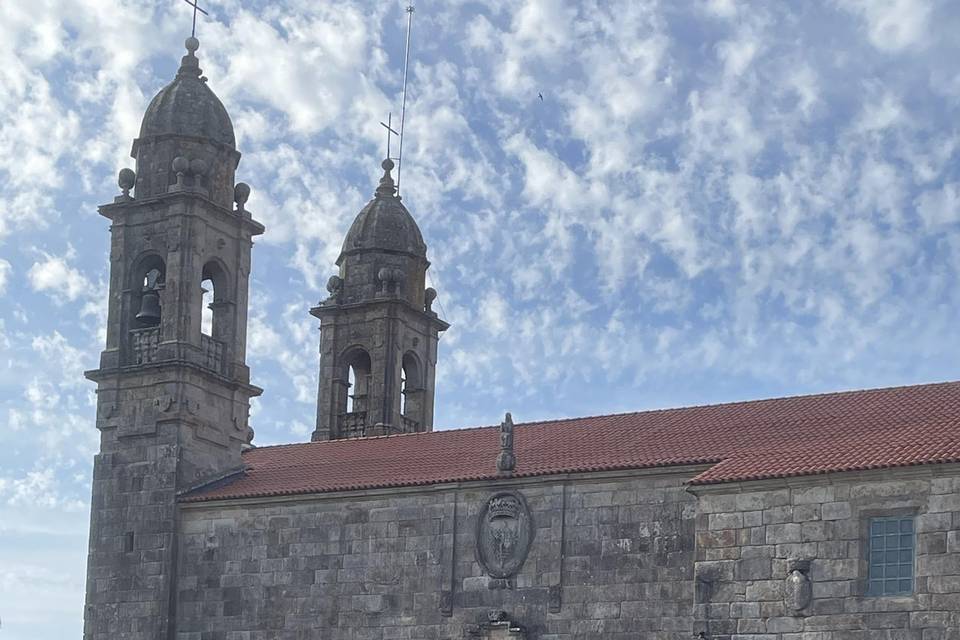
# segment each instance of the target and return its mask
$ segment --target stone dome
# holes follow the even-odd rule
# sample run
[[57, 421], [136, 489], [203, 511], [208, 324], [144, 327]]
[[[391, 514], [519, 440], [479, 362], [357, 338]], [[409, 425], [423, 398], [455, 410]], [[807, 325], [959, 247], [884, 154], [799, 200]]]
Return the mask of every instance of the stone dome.
[[420, 258], [426, 259], [426, 247], [420, 230], [412, 216], [395, 193], [395, 188], [390, 172], [394, 165], [392, 161], [386, 159], [382, 165], [385, 172], [376, 191], [375, 197], [359, 212], [345, 238], [338, 264], [348, 255], [361, 252], [378, 251], [405, 254]]
[[148, 106], [143, 119], [139, 136], [140, 140], [169, 134], [209, 139], [235, 149], [235, 137], [231, 119], [222, 103], [202, 78], [198, 60], [194, 53], [200, 45], [196, 38], [189, 38], [186, 43], [188, 53], [183, 57], [176, 78], [156, 95]]

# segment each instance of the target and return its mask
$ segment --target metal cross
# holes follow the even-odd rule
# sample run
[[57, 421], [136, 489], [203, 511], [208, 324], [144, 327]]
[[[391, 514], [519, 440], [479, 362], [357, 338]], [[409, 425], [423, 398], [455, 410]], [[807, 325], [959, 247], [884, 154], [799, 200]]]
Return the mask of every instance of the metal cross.
[[387, 123], [380, 123], [383, 127], [387, 129], [387, 153], [386, 157], [390, 159], [391, 139], [391, 135], [398, 135], [400, 134], [391, 127], [392, 121], [392, 113], [388, 113], [388, 119]]
[[189, 6], [193, 7], [193, 17], [192, 26], [191, 37], [195, 37], [196, 26], [197, 12], [203, 13], [205, 15], [209, 16], [209, 13], [198, 5], [198, 0], [184, 0]]

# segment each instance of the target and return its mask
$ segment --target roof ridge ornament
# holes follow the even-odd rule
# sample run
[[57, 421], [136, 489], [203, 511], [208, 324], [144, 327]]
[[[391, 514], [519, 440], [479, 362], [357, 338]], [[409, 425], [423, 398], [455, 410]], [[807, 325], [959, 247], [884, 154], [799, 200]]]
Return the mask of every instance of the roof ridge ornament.
[[199, 40], [193, 36], [186, 38], [185, 45], [187, 53], [181, 60], [181, 65], [178, 71], [178, 75], [198, 77], [201, 75], [202, 71], [199, 66], [199, 61], [195, 54], [200, 45]]
[[197, 12], [209, 17], [209, 13], [199, 5], [199, 0], [184, 0], [184, 2], [193, 8], [192, 25], [190, 37], [186, 39], [185, 46], [188, 52], [182, 59], [178, 75], [188, 75], [199, 77], [202, 72], [199, 67], [199, 63], [195, 53], [199, 47], [199, 41], [196, 37]]
[[375, 192], [375, 197], [396, 197], [396, 188], [392, 176], [390, 172], [395, 166], [393, 161], [388, 157], [380, 165], [384, 169], [384, 173]]
[[514, 453], [514, 426], [511, 413], [507, 412], [503, 421], [500, 426], [500, 452], [496, 461], [498, 473], [503, 476], [512, 476], [516, 467], [516, 457]]

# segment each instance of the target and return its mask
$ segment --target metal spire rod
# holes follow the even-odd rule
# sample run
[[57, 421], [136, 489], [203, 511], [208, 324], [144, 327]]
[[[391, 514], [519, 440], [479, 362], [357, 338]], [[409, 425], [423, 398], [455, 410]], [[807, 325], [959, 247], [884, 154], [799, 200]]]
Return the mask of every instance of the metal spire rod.
[[414, 8], [412, 5], [408, 5], [406, 9], [408, 16], [408, 24], [406, 37], [405, 56], [402, 96], [401, 121], [400, 126], [397, 172], [397, 195], [400, 196], [400, 190], [402, 162], [403, 135], [404, 129], [408, 71], [411, 33]]

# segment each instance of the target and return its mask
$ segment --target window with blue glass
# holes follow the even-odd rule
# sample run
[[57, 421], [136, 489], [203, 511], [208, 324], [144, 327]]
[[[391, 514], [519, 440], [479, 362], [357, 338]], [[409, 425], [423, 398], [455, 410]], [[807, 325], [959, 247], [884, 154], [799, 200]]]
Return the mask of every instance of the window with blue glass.
[[878, 517], [870, 519], [869, 538], [869, 570], [867, 594], [875, 596], [912, 594], [913, 589], [914, 551], [914, 517]]

